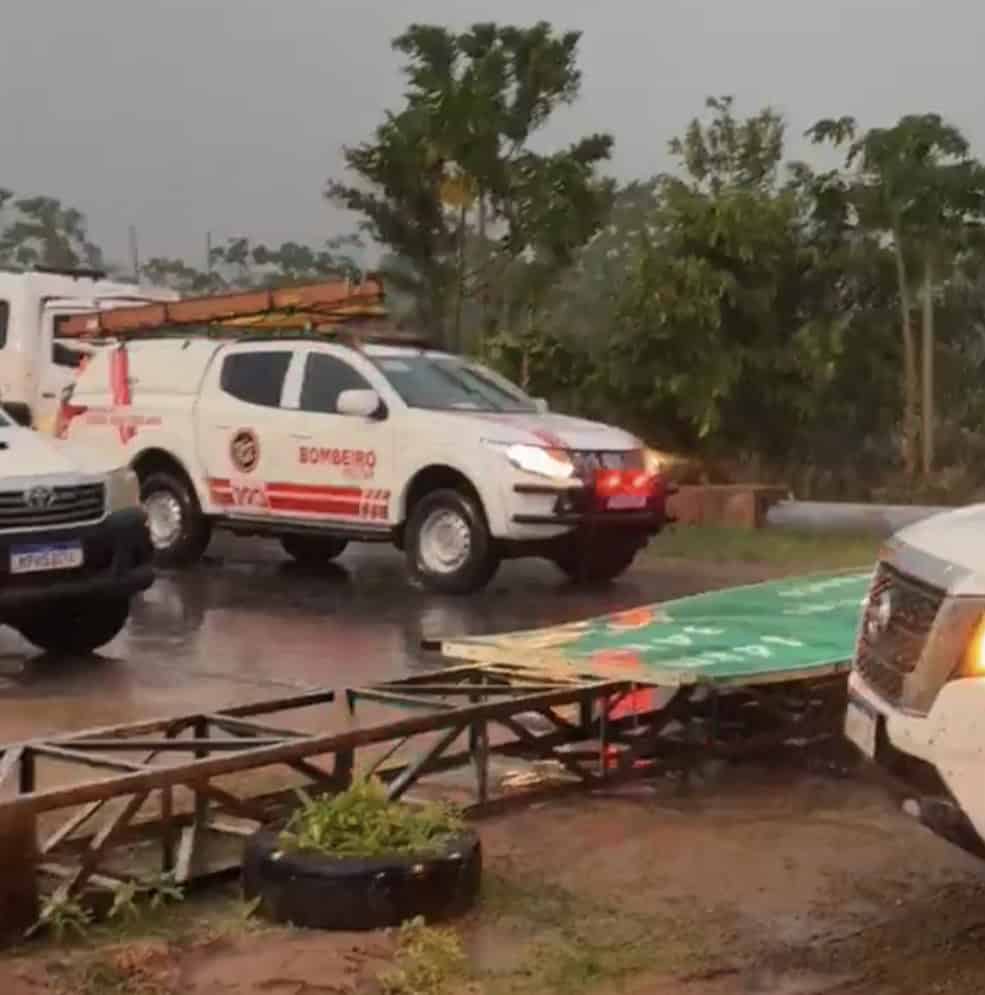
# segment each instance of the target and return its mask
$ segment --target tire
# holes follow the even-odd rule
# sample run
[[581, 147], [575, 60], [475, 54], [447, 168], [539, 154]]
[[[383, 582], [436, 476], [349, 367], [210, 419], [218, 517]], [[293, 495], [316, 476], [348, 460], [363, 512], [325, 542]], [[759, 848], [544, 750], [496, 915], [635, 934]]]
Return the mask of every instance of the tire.
[[[456, 490], [442, 489], [427, 494], [414, 505], [409, 515], [404, 542], [410, 576], [415, 582], [430, 590], [445, 594], [462, 595], [474, 593], [487, 585], [498, 569], [499, 559], [482, 508], [475, 499]], [[442, 528], [450, 539], [442, 548]], [[460, 540], [461, 548], [455, 548], [454, 540]]]
[[88, 655], [113, 640], [123, 629], [129, 616], [130, 597], [83, 599], [78, 601], [54, 603], [47, 614], [19, 621], [16, 627], [26, 639], [48, 653], [63, 655]]
[[[154, 561], [158, 566], [173, 567], [191, 565], [201, 559], [211, 539], [211, 523], [202, 513], [198, 500], [191, 485], [182, 475], [168, 471], [158, 471], [150, 474], [140, 482], [141, 500], [148, 515], [148, 525], [154, 550]], [[174, 517], [173, 528], [167, 529], [162, 521], [169, 514]]]
[[591, 542], [580, 541], [574, 536], [554, 554], [553, 561], [572, 582], [584, 584], [602, 584], [612, 581], [629, 569], [641, 547], [640, 540], [635, 536], [608, 535]]
[[306, 566], [315, 567], [336, 559], [347, 547], [349, 541], [330, 536], [312, 535], [286, 535], [280, 538], [281, 544], [285, 552], [298, 563]]
[[431, 922], [440, 922], [466, 913], [474, 903], [480, 888], [482, 861], [481, 845], [478, 835], [470, 830], [449, 841], [438, 854], [381, 858], [335, 858], [319, 854], [285, 853], [280, 850], [278, 833], [262, 829], [246, 841], [243, 865], [243, 889], [247, 901], [258, 901], [261, 912], [273, 921], [305, 928], [351, 931], [394, 927], [419, 915]]

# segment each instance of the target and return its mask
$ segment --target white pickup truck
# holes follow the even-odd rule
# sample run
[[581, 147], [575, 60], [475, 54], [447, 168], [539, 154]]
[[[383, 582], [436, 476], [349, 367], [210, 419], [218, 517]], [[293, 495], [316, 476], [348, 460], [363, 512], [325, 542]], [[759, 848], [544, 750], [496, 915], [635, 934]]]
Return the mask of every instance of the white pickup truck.
[[845, 727], [846, 737], [904, 788], [909, 810], [934, 832], [985, 858], [985, 571], [983, 553], [985, 506], [980, 505], [938, 515], [903, 529], [884, 547], [862, 615], [851, 677]]
[[99, 350], [80, 375], [62, 413], [62, 434], [137, 470], [159, 564], [178, 565], [193, 562], [204, 552], [214, 525], [240, 533], [276, 536], [295, 559], [317, 564], [338, 556], [350, 541], [390, 541], [405, 550], [411, 576], [425, 587], [448, 593], [467, 593], [488, 583], [502, 558], [530, 555], [550, 558], [572, 577], [601, 582], [621, 574], [664, 521], [665, 491], [638, 438], [606, 425], [553, 414], [496, 373], [476, 363], [441, 352], [380, 344], [343, 344], [309, 336], [232, 342], [194, 336], [139, 340]]
[[134, 472], [123, 465], [19, 426], [0, 409], [0, 624], [12, 626], [31, 642], [50, 652], [87, 654], [113, 639], [125, 625], [132, 595], [149, 587], [153, 580], [152, 553]]

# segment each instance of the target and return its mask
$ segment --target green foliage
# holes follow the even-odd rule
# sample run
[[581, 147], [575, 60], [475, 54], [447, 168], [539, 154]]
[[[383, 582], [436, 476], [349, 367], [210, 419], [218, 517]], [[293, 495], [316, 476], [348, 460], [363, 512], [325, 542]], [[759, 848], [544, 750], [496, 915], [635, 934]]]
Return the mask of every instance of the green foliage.
[[65, 268], [84, 266], [99, 268], [103, 265], [102, 250], [88, 239], [86, 217], [77, 209], [65, 206], [56, 198], [45, 196], [14, 198], [12, 191], [0, 190], [0, 211], [13, 207], [14, 215], [5, 228], [0, 229], [0, 265], [28, 268], [37, 265]]
[[114, 891], [112, 904], [107, 917], [111, 920], [116, 920], [133, 923], [140, 918], [140, 910], [137, 903], [140, 887], [136, 880], [120, 883]]
[[37, 926], [51, 930], [56, 940], [61, 942], [73, 934], [78, 938], [84, 938], [93, 924], [93, 913], [78, 900], [70, 896], [57, 892], [43, 905]]
[[384, 995], [440, 995], [460, 988], [467, 971], [467, 961], [462, 942], [453, 930], [428, 927], [422, 918], [417, 918], [403, 924], [399, 931], [396, 961], [392, 968], [382, 973], [379, 980]]
[[183, 902], [185, 896], [183, 887], [176, 883], [174, 872], [165, 872], [153, 877], [141, 885], [141, 890], [149, 896], [149, 905], [152, 910], [156, 910], [168, 904]]
[[611, 201], [611, 183], [596, 176], [597, 167], [611, 155], [612, 138], [593, 134], [552, 155], [533, 151], [527, 143], [559, 107], [576, 99], [581, 77], [576, 65], [578, 32], [557, 34], [543, 21], [528, 29], [482, 22], [459, 34], [438, 26], [414, 24], [394, 41], [394, 48], [407, 58], [403, 71], [407, 81], [404, 109], [389, 113], [369, 141], [346, 150], [347, 168], [359, 179], [355, 186], [332, 180], [325, 191], [330, 200], [362, 216], [364, 229], [401, 261], [396, 276], [402, 291], [416, 299], [416, 319], [437, 330], [437, 339], [462, 346], [466, 313], [473, 301], [478, 339], [519, 307], [534, 310], [582, 245], [599, 229]]
[[375, 779], [358, 780], [347, 790], [331, 797], [310, 798], [300, 792], [301, 805], [293, 814], [281, 836], [281, 846], [287, 851], [312, 851], [340, 857], [367, 857], [394, 854], [427, 854], [438, 850], [447, 839], [463, 829], [464, 821], [456, 810], [444, 804], [406, 805], [388, 800], [384, 785]]
[[321, 247], [314, 247], [291, 241], [272, 248], [244, 237], [231, 238], [210, 250], [208, 270], [197, 270], [181, 259], [154, 257], [141, 267], [141, 275], [152, 284], [169, 287], [183, 293], [198, 294], [220, 293], [224, 290], [289, 286], [339, 277], [357, 279], [361, 273], [355, 257], [363, 248], [359, 237], [350, 235], [325, 241]]

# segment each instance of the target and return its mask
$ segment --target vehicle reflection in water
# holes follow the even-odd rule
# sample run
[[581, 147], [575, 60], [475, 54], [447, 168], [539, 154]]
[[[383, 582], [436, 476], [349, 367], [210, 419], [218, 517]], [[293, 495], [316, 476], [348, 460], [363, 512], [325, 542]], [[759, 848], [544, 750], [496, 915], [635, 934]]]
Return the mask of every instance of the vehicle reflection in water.
[[129, 628], [98, 657], [81, 660], [54, 660], [31, 654], [30, 647], [7, 630], [0, 631], [0, 741], [61, 729], [74, 729], [147, 717], [203, 710], [279, 696], [314, 687], [355, 686], [396, 677], [444, 662], [421, 649], [421, 640], [543, 627], [693, 592], [655, 572], [642, 572], [601, 591], [578, 590], [560, 581], [552, 566], [535, 562], [507, 564], [488, 590], [468, 598], [448, 598], [419, 591], [408, 585], [400, 556], [389, 549], [355, 550], [323, 568], [306, 570], [285, 559], [277, 545], [232, 539], [219, 545], [220, 553], [192, 570], [161, 574], [152, 589], [135, 600]]

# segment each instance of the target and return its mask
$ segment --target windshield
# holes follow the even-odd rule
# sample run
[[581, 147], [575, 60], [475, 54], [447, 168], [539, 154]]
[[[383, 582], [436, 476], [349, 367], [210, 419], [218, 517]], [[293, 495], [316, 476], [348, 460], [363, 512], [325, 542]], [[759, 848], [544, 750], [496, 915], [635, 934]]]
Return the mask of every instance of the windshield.
[[537, 411], [537, 406], [531, 398], [505, 378], [484, 366], [455, 357], [447, 356], [408, 355], [375, 358], [375, 363], [404, 401], [411, 407], [435, 410], [462, 410], [516, 413], [528, 413]]
[[0, 428], [5, 427], [11, 427], [13, 423], [6, 414], [1, 405], [0, 408]]

